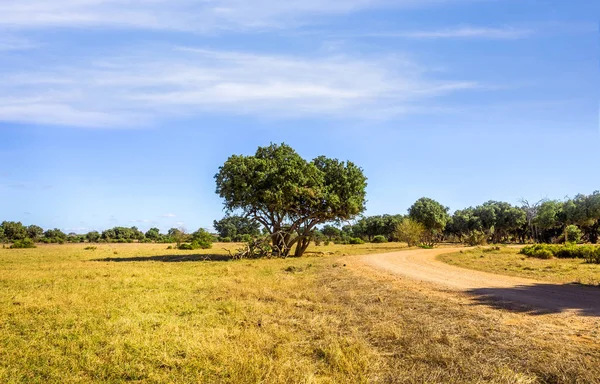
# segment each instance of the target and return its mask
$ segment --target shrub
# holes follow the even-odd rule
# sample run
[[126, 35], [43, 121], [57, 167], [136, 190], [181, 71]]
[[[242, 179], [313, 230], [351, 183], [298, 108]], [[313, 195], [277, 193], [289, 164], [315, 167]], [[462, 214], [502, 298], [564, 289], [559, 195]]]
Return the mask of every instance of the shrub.
[[178, 248], [180, 250], [193, 250], [196, 248], [193, 248], [192, 244], [182, 243], [184, 244], [180, 244]]
[[97, 247], [95, 246], [88, 246], [83, 249], [85, 250], [91, 250], [93, 251], [97, 249]]
[[228, 243], [232, 242], [232, 238], [230, 237], [222, 237], [221, 239], [220, 237], [220, 242], [227, 243]]
[[487, 239], [488, 237], [484, 232], [476, 230], [473, 230], [468, 233], [465, 238], [465, 242], [470, 245], [473, 246], [483, 245], [487, 244]]
[[590, 245], [582, 246], [578, 246], [574, 244], [557, 245], [541, 244], [525, 247], [519, 252], [531, 258], [532, 257], [547, 259], [552, 257], [563, 258], [577, 258], [584, 259], [589, 263], [596, 263], [600, 264], [600, 246], [594, 246]]
[[10, 248], [12, 249], [25, 248], [36, 248], [35, 243], [29, 238], [24, 238], [26, 239], [19, 240], [15, 240], [13, 244], [12, 244]]
[[330, 244], [330, 239], [329, 241], [328, 239], [324, 241], [324, 245], [327, 246], [331, 245]]
[[252, 236], [248, 234], [245, 234], [240, 237], [240, 241], [243, 242], [247, 243], [252, 241], [253, 239], [253, 237]]
[[582, 231], [575, 225], [568, 225], [565, 230], [566, 238], [566, 242], [571, 243], [577, 243], [581, 242], [582, 235]]
[[348, 242], [349, 244], [356, 245], [364, 244], [364, 241], [362, 239], [358, 238], [350, 238]]
[[378, 235], [374, 237], [372, 241], [374, 243], [385, 243], [387, 242], [387, 238], [385, 236], [381, 235]]

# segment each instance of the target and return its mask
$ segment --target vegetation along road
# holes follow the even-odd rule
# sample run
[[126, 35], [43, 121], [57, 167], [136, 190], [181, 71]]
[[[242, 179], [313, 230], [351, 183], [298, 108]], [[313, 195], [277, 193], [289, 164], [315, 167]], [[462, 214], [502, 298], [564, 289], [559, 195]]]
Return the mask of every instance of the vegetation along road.
[[499, 275], [478, 271], [469, 270], [449, 265], [435, 259], [439, 255], [460, 250], [449, 248], [442, 248], [429, 250], [422, 249], [364, 256], [357, 257], [357, 261], [379, 270], [421, 281], [432, 283], [444, 288], [465, 292], [475, 297], [476, 301], [494, 306], [515, 309], [519, 307], [524, 311], [542, 313], [570, 313], [589, 316], [600, 316], [600, 301], [598, 297], [600, 291], [598, 287], [584, 286], [576, 284], [557, 284], [510, 276]]

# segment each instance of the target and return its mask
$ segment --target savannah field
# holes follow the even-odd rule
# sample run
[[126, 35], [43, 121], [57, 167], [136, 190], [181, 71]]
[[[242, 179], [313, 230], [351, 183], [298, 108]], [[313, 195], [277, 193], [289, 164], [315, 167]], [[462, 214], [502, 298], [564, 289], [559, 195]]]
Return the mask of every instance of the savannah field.
[[355, 255], [407, 249], [397, 243], [311, 247], [303, 258], [230, 261], [224, 248], [235, 248], [236, 244], [215, 244], [211, 250], [187, 251], [167, 250], [165, 244], [105, 244], [85, 251], [87, 244], [47, 245], [32, 249], [0, 249], [0, 383], [87, 383], [91, 382], [192, 383], [426, 383], [595, 383], [600, 379], [600, 340], [598, 320], [551, 315], [535, 316], [477, 305], [464, 295], [436, 290], [425, 284], [372, 271], [356, 262]]

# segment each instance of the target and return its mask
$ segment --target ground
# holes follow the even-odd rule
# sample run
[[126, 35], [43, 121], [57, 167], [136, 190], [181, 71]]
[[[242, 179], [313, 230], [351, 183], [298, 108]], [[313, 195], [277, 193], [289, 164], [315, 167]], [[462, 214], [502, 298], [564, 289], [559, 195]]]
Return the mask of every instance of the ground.
[[527, 257], [519, 253], [519, 248], [499, 247], [485, 247], [440, 255], [438, 260], [460, 267], [506, 275], [516, 276], [557, 283], [576, 283], [590, 285], [600, 285], [600, 264], [589, 264], [580, 259], [556, 259], [545, 260]]
[[519, 383], [599, 382], [600, 368], [598, 325], [558, 315], [538, 315], [498, 309], [475, 302], [463, 294], [442, 291], [425, 283], [372, 270], [357, 257], [346, 255], [392, 250], [392, 245], [337, 246], [336, 254], [324, 247], [313, 249], [313, 253], [300, 259], [236, 261], [199, 261], [209, 254], [224, 254], [221, 244], [206, 252], [167, 251], [163, 245], [102, 245], [95, 250], [84, 250], [85, 245], [47, 246], [29, 250], [0, 250], [0, 382], [216, 382], [249, 383], [472, 382]]

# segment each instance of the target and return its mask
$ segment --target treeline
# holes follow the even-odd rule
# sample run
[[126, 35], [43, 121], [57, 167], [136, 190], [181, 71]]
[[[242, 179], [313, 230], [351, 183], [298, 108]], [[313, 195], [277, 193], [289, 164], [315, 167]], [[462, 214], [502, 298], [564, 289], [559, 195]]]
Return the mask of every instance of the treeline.
[[[454, 242], [475, 245], [490, 243], [597, 243], [600, 236], [600, 191], [588, 195], [580, 194], [571, 199], [561, 200], [543, 200], [532, 204], [523, 200], [520, 205], [513, 205], [507, 202], [489, 201], [478, 206], [455, 211], [451, 216], [449, 208], [430, 198], [421, 198], [410, 207], [406, 215], [383, 215], [363, 217], [348, 225], [327, 225], [312, 231], [312, 240], [317, 244], [333, 242], [343, 244], [376, 243], [402, 241], [412, 245], [433, 245], [440, 242]], [[217, 233], [213, 235], [203, 229], [190, 234], [179, 228], [172, 228], [162, 234], [158, 228], [152, 228], [144, 233], [136, 227], [115, 227], [101, 232], [92, 231], [85, 234], [65, 233], [59, 229], [43, 229], [36, 225], [26, 226], [19, 222], [4, 221], [0, 226], [0, 243], [12, 242], [75, 243], [91, 242], [127, 243], [138, 242], [176, 243], [178, 248], [187, 243], [194, 243], [194, 247], [203, 247], [214, 241], [229, 242], [249, 242], [261, 236], [267, 235], [257, 222], [245, 217], [229, 215], [213, 223]]]
[[543, 200], [532, 204], [524, 200], [518, 206], [505, 202], [489, 201], [478, 206], [455, 211], [451, 216], [449, 209], [438, 202], [428, 198], [421, 198], [410, 207], [407, 215], [386, 215], [362, 217], [352, 225], [340, 226], [326, 226], [315, 233], [316, 242], [322, 239], [339, 243], [357, 243], [357, 240], [373, 242], [394, 241], [404, 241], [412, 245], [421, 244], [432, 245], [438, 242], [455, 242], [476, 245], [491, 243], [561, 243], [568, 242], [597, 244], [600, 236], [600, 192], [597, 191], [589, 195], [580, 194], [573, 198], [562, 201], [556, 200]]
[[178, 247], [185, 243], [197, 243], [202, 248], [218, 239], [207, 231], [203, 229], [188, 234], [185, 230], [178, 228], [172, 228], [162, 234], [158, 228], [152, 228], [144, 233], [136, 227], [115, 227], [101, 232], [91, 231], [85, 234], [65, 233], [59, 229], [50, 229], [46, 230], [36, 225], [25, 226], [20, 222], [3, 221], [0, 225], [0, 243], [15, 243], [20, 247], [28, 247], [35, 243], [55, 243], [59, 244], [70, 243], [131, 243], [135, 242], [150, 243], [176, 243]]

